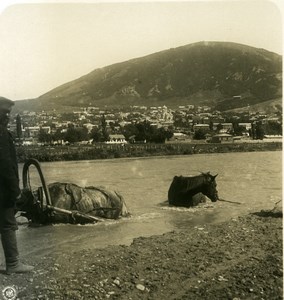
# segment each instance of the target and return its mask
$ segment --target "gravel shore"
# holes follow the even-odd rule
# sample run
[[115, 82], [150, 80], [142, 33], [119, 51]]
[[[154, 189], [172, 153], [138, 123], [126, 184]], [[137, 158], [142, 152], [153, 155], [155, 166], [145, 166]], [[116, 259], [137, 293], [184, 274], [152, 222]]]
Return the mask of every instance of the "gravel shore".
[[172, 232], [159, 236], [135, 239], [130, 246], [112, 246], [102, 249], [88, 250], [73, 252], [71, 248], [69, 252], [54, 256], [43, 257], [39, 259], [27, 258], [26, 262], [35, 265], [35, 271], [30, 274], [15, 274], [8, 276], [0, 273], [2, 287], [13, 286], [17, 289], [18, 299], [24, 300], [41, 299], [64, 299], [69, 300], [74, 299], [151, 299], [155, 300], [174, 299], [219, 299], [283, 299], [282, 246], [282, 213], [270, 211], [262, 211], [237, 218], [221, 224], [201, 226], [178, 232]]

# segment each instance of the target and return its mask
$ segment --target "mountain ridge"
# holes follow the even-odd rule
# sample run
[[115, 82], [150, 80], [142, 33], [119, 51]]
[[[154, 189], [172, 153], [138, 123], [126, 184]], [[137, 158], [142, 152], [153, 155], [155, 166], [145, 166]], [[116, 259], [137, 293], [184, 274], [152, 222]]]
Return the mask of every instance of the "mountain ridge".
[[[208, 42], [204, 41], [161, 51], [96, 69], [76, 79], [55, 88], [32, 101], [40, 108], [57, 107], [101, 106], [158, 105], [176, 106], [188, 104], [201, 105], [207, 105], [222, 111], [243, 107], [282, 97], [282, 56], [267, 50], [230, 42]], [[233, 96], [240, 96], [238, 102]]]

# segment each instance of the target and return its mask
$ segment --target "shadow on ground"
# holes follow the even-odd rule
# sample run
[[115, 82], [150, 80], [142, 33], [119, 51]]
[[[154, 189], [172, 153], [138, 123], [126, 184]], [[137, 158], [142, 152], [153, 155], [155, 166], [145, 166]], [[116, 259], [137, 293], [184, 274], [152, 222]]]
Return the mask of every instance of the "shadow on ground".
[[282, 218], [283, 216], [283, 215], [282, 211], [277, 210], [273, 211], [275, 210], [262, 210], [259, 212], [251, 213], [254, 215], [261, 217], [265, 217]]

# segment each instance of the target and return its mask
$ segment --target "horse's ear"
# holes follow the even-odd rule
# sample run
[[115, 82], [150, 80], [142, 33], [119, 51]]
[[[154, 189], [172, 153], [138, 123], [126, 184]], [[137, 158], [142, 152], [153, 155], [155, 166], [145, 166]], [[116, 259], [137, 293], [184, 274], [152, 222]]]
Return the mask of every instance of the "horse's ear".
[[210, 174], [207, 175], [209, 175], [208, 180], [211, 182], [213, 182], [218, 175], [217, 173], [215, 176], [214, 176]]
[[206, 176], [211, 175], [209, 170], [208, 172], [204, 173], [206, 172], [199, 172], [203, 175]]

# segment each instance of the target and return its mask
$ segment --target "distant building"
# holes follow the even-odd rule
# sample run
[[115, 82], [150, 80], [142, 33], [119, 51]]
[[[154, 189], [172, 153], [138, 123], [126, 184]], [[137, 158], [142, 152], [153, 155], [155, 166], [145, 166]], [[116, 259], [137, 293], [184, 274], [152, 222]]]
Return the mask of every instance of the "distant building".
[[50, 134], [51, 132], [51, 127], [49, 126], [41, 126], [40, 129], [42, 131], [46, 133], [46, 134]]
[[126, 144], [127, 142], [124, 135], [120, 134], [110, 134], [109, 137], [109, 141], [106, 141], [107, 144]]
[[224, 130], [229, 131], [233, 129], [233, 124], [231, 123], [221, 123], [222, 126]]
[[278, 140], [282, 140], [282, 135], [264, 135], [264, 138], [267, 139], [271, 139], [272, 140], [273, 139]]
[[195, 124], [193, 127], [194, 131], [200, 130], [209, 131], [210, 127], [209, 124]]
[[82, 125], [86, 128], [87, 128], [89, 134], [91, 132], [93, 128], [98, 128], [98, 125], [89, 123], [87, 123]]
[[232, 142], [233, 140], [233, 136], [229, 134], [223, 133], [222, 134], [218, 134], [213, 136], [212, 137], [210, 141], [212, 143], [221, 143]]
[[213, 125], [213, 130], [217, 130], [219, 125], [220, 127], [221, 125], [220, 133], [227, 133], [225, 132], [229, 131], [233, 129], [233, 124], [231, 123], [220, 123], [214, 122]]
[[252, 128], [251, 123], [239, 123], [237, 124], [241, 127], [243, 127], [247, 130], [250, 130]]
[[123, 127], [127, 125], [132, 124], [130, 121], [122, 121], [118, 124], [122, 127]]
[[183, 141], [191, 139], [189, 137], [189, 136], [183, 133], [179, 132], [174, 132], [172, 138], [171, 136], [170, 141]]
[[30, 127], [25, 127], [26, 138], [27, 137], [34, 137], [38, 136], [40, 129], [40, 127], [38, 126], [32, 126]]

